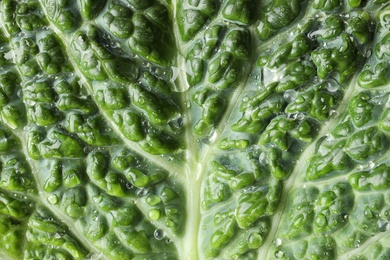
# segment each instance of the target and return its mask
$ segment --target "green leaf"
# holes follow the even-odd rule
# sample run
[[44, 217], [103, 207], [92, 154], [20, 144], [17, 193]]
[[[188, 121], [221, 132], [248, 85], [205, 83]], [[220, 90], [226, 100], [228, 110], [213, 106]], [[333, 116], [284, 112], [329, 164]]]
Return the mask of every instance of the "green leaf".
[[390, 6], [387, 0], [362, 1], [358, 0], [183, 0], [171, 1], [149, 0], [1, 0], [0, 5], [0, 259], [133, 259], [137, 260], [278, 259], [390, 259]]

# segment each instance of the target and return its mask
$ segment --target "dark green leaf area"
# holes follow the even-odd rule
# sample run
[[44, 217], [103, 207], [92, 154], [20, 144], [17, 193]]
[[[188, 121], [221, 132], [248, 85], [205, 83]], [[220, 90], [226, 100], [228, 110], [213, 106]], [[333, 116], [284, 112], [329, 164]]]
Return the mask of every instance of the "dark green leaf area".
[[244, 192], [238, 199], [238, 205], [239, 205], [236, 209], [235, 213], [238, 226], [243, 229], [246, 229], [253, 225], [260, 219], [264, 217], [273, 215], [278, 205], [280, 197], [280, 192], [282, 191], [282, 187], [280, 182], [276, 182], [265, 189], [251, 190], [248, 192]]
[[[256, 251], [262, 244], [270, 229], [270, 223], [267, 218], [263, 218], [254, 225], [246, 229], [242, 229], [238, 226], [234, 216], [236, 214], [231, 211], [223, 211], [215, 214], [213, 220], [206, 224], [215, 231], [211, 235], [210, 240], [206, 246], [205, 256], [208, 258], [215, 258], [220, 257], [236, 259], [244, 259], [248, 256], [256, 257], [257, 253]], [[227, 248], [227, 250], [223, 249]]]
[[173, 104], [159, 98], [159, 96], [145, 90], [140, 86], [136, 84], [132, 84], [130, 87], [130, 93], [132, 101], [135, 106], [143, 111], [149, 121], [153, 124], [158, 125], [162, 125], [167, 124], [172, 121], [180, 117], [180, 112], [178, 107]]
[[390, 67], [387, 62], [382, 62], [375, 65], [367, 66], [365, 66], [365, 68], [360, 74], [358, 80], [359, 85], [363, 88], [370, 88], [379, 87], [384, 85], [390, 81]]
[[20, 80], [18, 76], [15, 71], [11, 70], [5, 70], [0, 75], [0, 107], [3, 108], [8, 106], [12, 104], [12, 100], [13, 101], [18, 99], [18, 92], [20, 89]]
[[387, 110], [384, 110], [379, 119], [378, 125], [380, 129], [384, 130], [385, 131], [390, 131], [390, 111], [389, 109], [385, 109]]
[[305, 36], [300, 34], [291, 41], [278, 47], [275, 51], [269, 49], [262, 52], [258, 60], [258, 66], [262, 68], [262, 77], [268, 92], [276, 91], [277, 92], [283, 92], [292, 89], [297, 89], [304, 84], [309, 83], [316, 73], [315, 65], [311, 61], [307, 59], [308, 55], [314, 49], [314, 43]]
[[371, 101], [372, 97], [370, 93], [368, 92], [362, 92], [352, 98], [349, 104], [348, 111], [349, 114], [355, 126], [360, 127], [366, 124], [373, 119], [373, 115], [372, 114], [375, 107], [375, 104]]
[[356, 13], [348, 20], [347, 21], [348, 26], [347, 27], [347, 31], [349, 31], [353, 37], [357, 40], [359, 44], [365, 44], [369, 42], [371, 40], [373, 31], [371, 18], [368, 12], [362, 11], [357, 13]]
[[[27, 217], [31, 214], [34, 209], [34, 203], [29, 199], [25, 197], [19, 196], [21, 195], [0, 192], [0, 199], [1, 197], [0, 204], [0, 218], [5, 217], [12, 221], [14, 225], [18, 225], [18, 219], [23, 219]], [[16, 220], [14, 221], [11, 220]]]
[[63, 53], [62, 47], [59, 42], [57, 38], [54, 34], [48, 34], [37, 42], [40, 49], [40, 53], [36, 57], [37, 62], [45, 73], [50, 74], [55, 74], [60, 72], [64, 72], [71, 71], [72, 67], [68, 60], [65, 57]]
[[93, 112], [97, 112], [97, 108], [95, 104], [93, 102], [90, 96], [84, 97], [86, 96], [77, 96], [76, 93], [72, 93], [60, 95], [56, 103], [57, 107], [62, 111], [66, 112], [71, 111], [75, 111], [79, 112], [84, 115], [93, 114]]
[[[86, 176], [82, 160], [70, 159], [72, 160], [55, 160], [51, 161], [49, 160], [44, 163], [44, 169], [48, 172], [40, 174], [39, 173], [39, 177], [44, 184], [43, 187], [44, 191], [48, 192], [52, 192], [63, 186], [68, 189], [66, 197], [65, 194], [62, 202], [66, 204], [61, 206], [64, 207], [66, 213], [68, 209], [68, 203], [70, 203], [72, 199], [76, 199], [80, 201], [79, 206], [83, 206], [83, 201], [85, 201], [85, 196], [81, 190], [75, 189], [70, 189], [85, 184], [86, 180]], [[56, 194], [52, 194], [54, 195], [48, 197], [48, 202], [51, 204], [56, 204], [59, 202], [59, 198]]]
[[376, 56], [380, 59], [384, 59], [386, 55], [387, 56], [390, 56], [389, 48], [390, 44], [390, 34], [387, 34], [386, 36], [382, 38], [380, 42], [375, 46], [375, 52]]
[[258, 162], [256, 162], [253, 158], [248, 161], [247, 160], [248, 166], [244, 165], [239, 161], [235, 162], [238, 165], [226, 165], [222, 162], [227, 159], [220, 158], [221, 162], [217, 160], [212, 161], [209, 176], [206, 183], [206, 192], [202, 206], [204, 208], [209, 208], [217, 202], [226, 201], [237, 191], [247, 188], [255, 183], [263, 174]]
[[141, 10], [145, 9], [153, 5], [154, 3], [154, 1], [152, 0], [127, 0], [127, 1], [134, 9]]
[[166, 154], [173, 153], [179, 149], [180, 147], [180, 143], [179, 145], [178, 140], [164, 132], [159, 133], [157, 132], [153, 133], [153, 131], [151, 134], [147, 134], [144, 140], [140, 141], [139, 143], [141, 148], [145, 151], [151, 154], [157, 155], [162, 154]]
[[305, 146], [315, 138], [319, 127], [317, 122], [309, 118], [307, 118], [297, 115], [292, 118], [290, 118], [283, 115], [272, 119], [265, 130], [260, 137], [259, 143], [266, 147], [266, 162], [269, 167], [271, 174], [277, 179], [283, 179], [289, 176], [292, 170], [293, 164], [298, 158]]
[[362, 0], [348, 0], [348, 3], [350, 7], [358, 7], [362, 4]]
[[[188, 53], [186, 59], [188, 60], [190, 67], [187, 73], [191, 85], [195, 85], [199, 83], [205, 78], [214, 88], [223, 89], [234, 87], [234, 84], [244, 72], [242, 68], [245, 64], [243, 63], [248, 60], [250, 54], [249, 45], [250, 39], [248, 31], [239, 27], [233, 26], [227, 32], [223, 26], [216, 24], [205, 30], [203, 39], [196, 41], [192, 48]], [[203, 68], [207, 68], [206, 72]]]
[[272, 89], [270, 88], [262, 92], [258, 92], [248, 96], [244, 97], [242, 102], [240, 106], [240, 111], [244, 111], [242, 117], [234, 124], [231, 127], [232, 130], [238, 132], [247, 132], [253, 134], [257, 133], [264, 129], [272, 118], [276, 117], [278, 113], [282, 112], [285, 108], [286, 104], [284, 97], [280, 94], [275, 94], [271, 95]]
[[17, 8], [18, 5], [16, 1], [10, 0], [6, 0], [8, 1], [2, 1], [1, 4], [1, 15], [5, 25], [5, 31], [10, 35], [15, 35], [20, 32], [20, 29], [15, 19], [15, 15]]
[[349, 77], [353, 73], [354, 73], [359, 64], [359, 59], [360, 57], [356, 48], [347, 34], [343, 33], [338, 40], [337, 38], [338, 43], [335, 48], [319, 48], [313, 51], [311, 55], [313, 61], [317, 67], [317, 76], [323, 79], [332, 74], [336, 72], [339, 77], [341, 82], [345, 82]]
[[[92, 184], [87, 185], [88, 196], [91, 201], [87, 207], [86, 214], [75, 223], [92, 243], [110, 257], [125, 257], [122, 259], [130, 259], [133, 255], [144, 256], [148, 255], [153, 256], [162, 253], [171, 253], [172, 257], [176, 258], [174, 245], [166, 242], [164, 231], [152, 225], [145, 217], [133, 202], [126, 202], [111, 196]], [[122, 242], [114, 242], [118, 240]]]
[[[133, 141], [138, 141], [142, 149], [152, 154], [161, 154], [173, 152], [179, 148], [178, 140], [180, 137], [182, 121], [180, 108], [171, 99], [161, 99], [159, 94], [150, 92], [143, 86], [136, 84], [131, 84], [128, 91], [131, 98], [130, 102], [133, 106], [114, 111], [110, 111], [114, 121], [119, 127], [125, 137]], [[111, 88], [101, 88], [99, 98], [101, 97], [111, 102], [117, 96], [121, 102], [126, 96], [117, 95], [117, 88], [110, 90]], [[118, 104], [112, 103], [116, 106]]]
[[[20, 223], [20, 222], [9, 216], [4, 215], [0, 215], [0, 233], [1, 231], [0, 240], [0, 250], [3, 252], [7, 252], [8, 257], [16, 258], [23, 253], [22, 243], [26, 240], [23, 238], [25, 232], [25, 228]], [[1, 210], [1, 202], [0, 204], [0, 212]]]
[[247, 25], [251, 23], [252, 18], [252, 14], [255, 9], [255, 5], [253, 1], [249, 0], [228, 0], [222, 9], [222, 14], [225, 19], [229, 21], [236, 22], [240, 24], [244, 24]]
[[315, 0], [313, 6], [316, 10], [317, 9], [324, 11], [331, 11], [335, 9], [340, 6], [340, 0]]
[[100, 188], [104, 190], [110, 195], [116, 197], [128, 197], [133, 198], [140, 197], [147, 209], [147, 215], [150, 220], [164, 223], [165, 226], [177, 233], [181, 232], [184, 219], [182, 193], [179, 189], [173, 186], [167, 179], [168, 173], [160, 168], [142, 166], [142, 162], [136, 157], [126, 151], [122, 151], [110, 156], [108, 153], [98, 152], [93, 152], [88, 155], [87, 160], [87, 173], [92, 182]]
[[73, 113], [68, 113], [66, 118], [65, 125], [66, 129], [71, 133], [75, 133], [80, 139], [88, 144], [95, 146], [101, 146], [110, 145], [118, 143], [118, 138], [112, 136], [113, 132], [111, 127], [102, 115], [96, 114], [93, 116], [87, 117], [80, 113], [75, 112]]
[[24, 2], [9, 0], [2, 2], [0, 7], [2, 15], [3, 20], [5, 25], [5, 30], [10, 37], [15, 37], [21, 31], [30, 32], [40, 30], [47, 25], [47, 21], [40, 9], [40, 3], [34, 0], [32, 1]]
[[182, 40], [187, 41], [193, 39], [196, 34], [209, 20], [214, 15], [217, 8], [217, 5], [215, 1], [211, 0], [198, 1], [196, 0], [184, 0], [179, 2], [176, 15], [180, 33]]
[[90, 179], [98, 186], [106, 190], [109, 195], [120, 197], [133, 196], [135, 191], [133, 187], [140, 189], [146, 188], [165, 179], [168, 174], [159, 171], [146, 173], [142, 167], [138, 166], [136, 158], [128, 154], [129, 158], [123, 158], [127, 153], [113, 157], [113, 166], [110, 166], [110, 158], [109, 154], [101, 152], [91, 152], [87, 158], [87, 173]]
[[340, 35], [345, 29], [345, 25], [343, 20], [342, 19], [339, 15], [329, 15], [331, 16], [327, 17], [321, 25], [321, 30], [317, 35], [315, 31], [310, 34], [312, 36], [316, 35], [319, 39], [324, 40], [328, 40], [333, 39]]
[[110, 32], [116, 37], [124, 39], [130, 37], [132, 33], [134, 28], [133, 24], [129, 20], [133, 14], [132, 10], [125, 5], [119, 1], [110, 1], [108, 7], [108, 12], [104, 14], [103, 19], [105, 25]]
[[260, 21], [257, 28], [259, 36], [261, 40], [266, 40], [275, 34], [281, 29], [290, 25], [298, 17], [301, 12], [301, 1], [297, 0], [288, 1], [286, 0], [278, 0], [274, 1], [271, 1], [262, 8], [260, 14]]
[[39, 53], [39, 49], [36, 43], [33, 39], [29, 38], [23, 38], [14, 43], [16, 51], [15, 54], [15, 62], [19, 69], [22, 75], [27, 77], [36, 75], [40, 70], [40, 68], [35, 58], [38, 54]]
[[34, 193], [36, 188], [34, 179], [32, 175], [30, 167], [27, 162], [25, 157], [21, 154], [17, 152], [9, 152], [9, 154], [0, 156], [1, 167], [0, 178], [0, 187], [7, 190], [12, 191], [20, 191]]
[[[132, 20], [134, 27], [133, 32], [128, 41], [128, 46], [133, 52], [154, 63], [161, 65], [166, 65], [170, 64], [173, 54], [173, 48], [169, 47], [174, 43], [169, 32], [163, 31], [153, 19], [153, 18], [157, 18], [158, 20], [163, 19], [163, 17], [152, 17], [155, 13], [151, 13], [152, 18], [145, 16], [141, 14], [135, 14]], [[164, 8], [162, 5], [160, 8]]]
[[270, 145], [272, 144], [278, 146], [281, 150], [285, 151], [289, 150], [291, 145], [296, 145], [296, 142], [299, 141], [306, 143], [311, 142], [316, 135], [317, 130], [318, 126], [316, 122], [307, 118], [300, 119], [294, 118], [289, 118], [285, 116], [279, 116], [273, 119], [272, 119], [265, 130], [261, 135], [260, 139], [260, 143], [264, 145]]
[[198, 136], [206, 136], [210, 134], [222, 115], [223, 108], [225, 105], [224, 99], [218, 95], [218, 92], [206, 88], [194, 94], [193, 98], [196, 103], [197, 104], [202, 107], [202, 115], [200, 120], [196, 124], [194, 128], [195, 132]]
[[174, 187], [168, 182], [162, 182], [149, 194], [144, 197], [145, 202], [151, 207], [148, 211], [148, 215], [149, 219], [154, 221], [158, 221], [162, 223], [168, 228], [174, 232], [180, 234], [183, 230], [183, 224], [187, 215], [184, 213], [183, 200], [180, 196], [181, 196], [181, 191]]
[[285, 111], [288, 113], [305, 113], [307, 112], [313, 117], [320, 121], [327, 120], [335, 111], [342, 97], [342, 93], [339, 89], [339, 85], [335, 82], [330, 82], [327, 84], [321, 84], [310, 88], [298, 94], [294, 100], [287, 106]]
[[378, 22], [377, 33], [381, 35], [381, 37], [378, 37], [378, 41], [375, 46], [374, 51], [376, 57], [380, 60], [386, 59], [386, 58], [390, 57], [390, 53], [389, 49], [390, 43], [390, 39], [389, 26], [387, 22], [388, 16], [388, 12], [389, 8], [388, 6], [384, 8], [379, 13], [377, 18]]
[[240, 150], [245, 148], [250, 144], [248, 139], [235, 139], [223, 138], [218, 145], [218, 148], [222, 150], [238, 149]]
[[30, 122], [34, 122], [36, 124], [40, 126], [47, 126], [59, 122], [63, 116], [58, 109], [54, 107], [54, 101], [57, 97], [57, 93], [53, 89], [50, 82], [43, 80], [41, 81], [37, 81], [33, 83], [28, 84], [23, 87], [23, 98], [26, 104], [27, 108], [27, 116]]
[[53, 257], [59, 257], [59, 259], [84, 259], [87, 255], [88, 251], [84, 247], [59, 220], [55, 218], [53, 214], [47, 209], [39, 205], [36, 210], [27, 222], [28, 228], [26, 234], [27, 243], [25, 247], [24, 256], [26, 258], [30, 258], [43, 257], [40, 259], [49, 259]]
[[[202, 205], [203, 209], [209, 209], [221, 202], [230, 200], [232, 196], [240, 194], [238, 198], [234, 196], [240, 203], [236, 210], [236, 216], [238, 225], [242, 228], [246, 228], [262, 217], [270, 215], [274, 212], [279, 200], [279, 193], [282, 188], [279, 182], [274, 179], [269, 173], [267, 168], [259, 164], [259, 161], [254, 158], [255, 154], [248, 154], [246, 155], [237, 153], [237, 159], [230, 159], [227, 157], [216, 158], [210, 165], [210, 169], [205, 188], [205, 193]], [[269, 182], [269, 186], [262, 186], [262, 184]], [[257, 189], [258, 185], [262, 187]], [[246, 157], [239, 159], [242, 156]]]
[[72, 5], [72, 2], [67, 1], [47, 0], [43, 0], [42, 5], [46, 12], [48, 18], [59, 30], [64, 31], [74, 31], [79, 25], [81, 21], [81, 17], [75, 10]]
[[114, 87], [116, 86], [107, 86], [106, 88], [97, 90], [95, 95], [97, 103], [104, 107], [104, 108], [112, 110], [124, 108], [128, 106], [129, 104], [129, 95], [126, 88], [122, 86]]
[[337, 231], [341, 228], [347, 224], [347, 220], [348, 214], [352, 211], [354, 203], [354, 195], [351, 187], [348, 183], [344, 182], [338, 182], [330, 187], [330, 189], [322, 192], [318, 197], [315, 206], [315, 214], [313, 222], [314, 223], [313, 230], [315, 234], [331, 234]]
[[46, 158], [79, 158], [84, 156], [84, 146], [77, 137], [74, 136], [67, 132], [62, 128], [54, 127], [47, 131], [42, 128], [38, 127], [33, 127], [28, 131], [27, 138], [27, 146], [29, 154], [32, 158], [37, 159], [41, 157]]
[[[294, 189], [288, 198], [287, 214], [284, 218], [283, 225], [285, 225], [280, 238], [282, 241], [282, 248], [285, 243], [289, 245], [288, 241], [292, 241], [310, 237], [314, 234], [324, 237], [328, 236], [346, 226], [348, 224], [347, 217], [352, 212], [354, 203], [354, 196], [350, 185], [345, 182], [337, 182], [328, 187], [319, 186], [319, 188], [305, 185], [300, 189]], [[304, 252], [300, 252], [302, 255]]]
[[309, 180], [314, 180], [319, 179], [325, 176], [332, 176], [333, 174], [337, 174], [344, 173], [352, 169], [354, 165], [353, 161], [345, 150], [346, 140], [334, 140], [332, 136], [328, 136], [319, 140], [316, 145], [317, 149], [315, 154], [310, 159], [308, 168], [306, 172], [306, 178]]
[[284, 229], [284, 237], [288, 239], [293, 239], [305, 237], [312, 233], [313, 223], [314, 218], [315, 214], [314, 206], [312, 202], [318, 197], [319, 193], [318, 188], [312, 187], [308, 187], [304, 189], [295, 190], [293, 195], [289, 197], [288, 209], [287, 214], [288, 218], [286, 224], [286, 229]]
[[188, 60], [190, 67], [190, 71], [187, 72], [188, 81], [191, 85], [195, 85], [203, 80], [204, 76], [204, 67], [206, 67], [206, 62], [212, 57], [214, 53], [216, 48], [220, 45], [223, 33], [224, 27], [221, 25], [217, 24], [211, 26], [205, 30], [203, 39], [199, 40], [194, 44], [192, 48], [188, 53], [186, 59]]
[[127, 39], [126, 44], [131, 51], [145, 59], [156, 64], [165, 66], [171, 64], [173, 56], [175, 52], [173, 47], [174, 43], [172, 35], [169, 30], [172, 26], [169, 21], [169, 14], [166, 7], [154, 1], [148, 1], [126, 4], [116, 0], [111, 0], [108, 5], [108, 9], [103, 16], [104, 25], [111, 34], [120, 39]]
[[[267, 168], [259, 163], [258, 157], [258, 153], [236, 153], [232, 151], [234, 155], [216, 157], [211, 163], [209, 167], [208, 175], [203, 188], [204, 192], [202, 206], [206, 213], [217, 210], [219, 212], [209, 215], [213, 220], [205, 220], [205, 228], [202, 230], [212, 230], [212, 233], [203, 231], [208, 239], [203, 243], [206, 249], [205, 256], [211, 258], [222, 257], [245, 259], [250, 256], [255, 257], [257, 254], [256, 250], [263, 244], [264, 240], [270, 229], [270, 223], [267, 217], [273, 215], [278, 206], [282, 189], [282, 184], [272, 176]], [[220, 205], [225, 205], [227, 210], [221, 210]]]
[[278, 84], [275, 89], [278, 92], [287, 91], [285, 90], [295, 89], [300, 86], [308, 82], [315, 74], [315, 67], [311, 62], [307, 62], [295, 61], [297, 62], [292, 62], [287, 66], [286, 71], [284, 77], [277, 82]]
[[0, 66], [2, 66], [2, 67], [6, 65], [12, 64], [11, 56], [10, 58], [9, 55], [10, 48], [8, 40], [4, 35], [2, 31], [0, 31]]
[[124, 197], [130, 195], [131, 190], [131, 186], [127, 185], [127, 181], [122, 173], [116, 171], [110, 170], [109, 159], [108, 154], [101, 152], [93, 152], [88, 155], [87, 160], [87, 171], [88, 176], [94, 184], [103, 189], [110, 195], [118, 197]]
[[79, 6], [82, 17], [87, 20], [93, 19], [101, 10], [104, 6], [106, 2], [107, 1], [101, 0], [82, 0], [80, 1], [79, 2]]
[[277, 68], [289, 62], [294, 61], [310, 53], [314, 48], [313, 44], [306, 36], [302, 35], [297, 35], [292, 41], [285, 44], [280, 47], [276, 50], [270, 55], [266, 53], [259, 58], [258, 65], [262, 67], [266, 65], [267, 68], [273, 69]]
[[379, 130], [377, 127], [372, 127], [362, 130], [352, 135], [347, 141], [346, 145], [345, 150], [348, 155], [355, 160], [359, 161], [363, 161], [375, 159], [382, 155], [386, 151], [389, 146], [389, 139], [387, 135]]
[[385, 164], [381, 164], [368, 171], [357, 172], [350, 175], [348, 179], [354, 189], [360, 191], [376, 190], [380, 190], [387, 189], [390, 185], [390, 168]]
[[46, 20], [39, 11], [40, 11], [40, 6], [38, 1], [30, 1], [26, 3], [21, 3], [17, 6], [16, 11], [16, 17], [15, 19], [17, 24], [20, 28], [21, 30], [26, 31], [33, 31], [39, 29], [40, 29], [44, 26], [46, 26]]
[[132, 59], [121, 57], [115, 54], [110, 49], [109, 39], [103, 37], [102, 31], [96, 27], [90, 26], [84, 31], [77, 31], [74, 35], [70, 47], [72, 57], [78, 61], [78, 65], [84, 74], [91, 80], [101, 81], [109, 78], [115, 82], [128, 83], [138, 77], [138, 69]]
[[10, 132], [4, 125], [1, 125], [0, 132], [0, 156], [2, 155], [6, 155], [12, 152], [11, 151], [11, 150], [20, 148], [20, 144], [19, 140], [15, 137], [15, 135]]

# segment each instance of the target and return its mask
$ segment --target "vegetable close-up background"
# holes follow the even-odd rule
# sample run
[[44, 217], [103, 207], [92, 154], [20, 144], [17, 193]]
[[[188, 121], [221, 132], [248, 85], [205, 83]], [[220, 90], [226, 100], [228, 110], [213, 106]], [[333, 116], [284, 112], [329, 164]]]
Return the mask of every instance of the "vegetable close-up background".
[[390, 0], [0, 0], [0, 259], [175, 260], [348, 259], [353, 260], [390, 259]]

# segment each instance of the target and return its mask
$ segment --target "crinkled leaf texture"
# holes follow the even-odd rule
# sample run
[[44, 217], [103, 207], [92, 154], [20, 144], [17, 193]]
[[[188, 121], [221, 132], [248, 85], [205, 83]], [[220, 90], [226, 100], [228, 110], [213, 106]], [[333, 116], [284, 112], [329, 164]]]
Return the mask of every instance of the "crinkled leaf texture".
[[0, 0], [0, 259], [178, 259], [182, 260], [213, 259], [390, 259], [390, 40], [390, 1], [383, 0], [106, 0]]

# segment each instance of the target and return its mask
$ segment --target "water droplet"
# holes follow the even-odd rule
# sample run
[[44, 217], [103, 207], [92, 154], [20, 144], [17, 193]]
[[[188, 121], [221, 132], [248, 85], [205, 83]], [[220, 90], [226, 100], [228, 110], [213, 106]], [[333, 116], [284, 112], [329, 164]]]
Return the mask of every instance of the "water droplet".
[[276, 238], [274, 242], [275, 246], [279, 247], [282, 243], [282, 240], [280, 238]]
[[332, 110], [329, 111], [329, 116], [336, 116], [337, 115], [337, 111], [332, 109]]
[[295, 100], [297, 96], [297, 92], [293, 89], [290, 89], [285, 91], [283, 96], [285, 100], [289, 103], [294, 101]]
[[148, 190], [146, 189], [140, 188], [142, 189], [138, 189], [136, 192], [136, 195], [139, 197], [143, 197], [147, 195], [148, 194]]
[[388, 230], [390, 225], [388, 221], [381, 219], [377, 221], [378, 230], [381, 232], [386, 232]]
[[156, 239], [157, 240], [162, 240], [165, 236], [164, 231], [160, 229], [156, 229], [154, 232], [154, 236]]
[[52, 195], [47, 198], [47, 199], [50, 204], [54, 205], [58, 203], [58, 197], [56, 195]]
[[330, 79], [329, 81], [328, 79], [327, 85], [327, 87], [326, 85], [328, 91], [331, 92], [336, 92], [339, 88], [339, 86], [336, 80], [332, 79]]
[[367, 165], [368, 169], [370, 170], [374, 168], [375, 164], [373, 161], [369, 161]]
[[275, 257], [278, 259], [280, 259], [284, 257], [284, 253], [280, 250], [277, 250], [275, 253]]
[[259, 156], [259, 162], [264, 165], [268, 164], [267, 163], [266, 159], [266, 155], [263, 151]]

